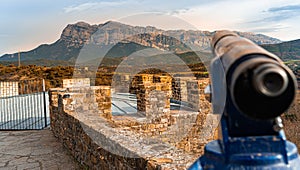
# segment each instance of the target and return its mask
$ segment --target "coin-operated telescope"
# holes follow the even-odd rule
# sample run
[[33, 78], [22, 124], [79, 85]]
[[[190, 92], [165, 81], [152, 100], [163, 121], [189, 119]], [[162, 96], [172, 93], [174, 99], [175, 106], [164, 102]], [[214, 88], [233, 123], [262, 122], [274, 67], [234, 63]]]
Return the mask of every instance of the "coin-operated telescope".
[[295, 169], [300, 168], [300, 160], [297, 148], [294, 144], [286, 140], [280, 116], [283, 112], [287, 110], [294, 100], [297, 88], [296, 80], [291, 70], [284, 65], [280, 59], [252, 42], [229, 31], [217, 31], [212, 40], [212, 49], [215, 56], [211, 64], [211, 83], [213, 112], [216, 114], [222, 114], [221, 119], [221, 135], [219, 139], [211, 142], [205, 146], [204, 155], [199, 158], [189, 169]]

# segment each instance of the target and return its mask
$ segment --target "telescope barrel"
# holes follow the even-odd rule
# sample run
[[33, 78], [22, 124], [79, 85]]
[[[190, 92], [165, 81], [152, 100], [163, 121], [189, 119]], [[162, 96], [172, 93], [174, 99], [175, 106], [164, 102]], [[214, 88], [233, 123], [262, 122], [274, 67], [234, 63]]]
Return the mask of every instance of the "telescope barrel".
[[293, 101], [296, 93], [297, 85], [295, 76], [289, 68], [285, 66], [281, 60], [276, 56], [250, 41], [237, 35], [236, 33], [228, 31], [217, 31], [212, 40], [212, 46], [214, 55], [220, 60], [224, 69], [226, 77], [226, 83], [229, 94], [236, 108], [245, 115], [251, 118], [263, 120], [268, 119], [272, 119], [282, 114], [286, 110], [287, 110]]

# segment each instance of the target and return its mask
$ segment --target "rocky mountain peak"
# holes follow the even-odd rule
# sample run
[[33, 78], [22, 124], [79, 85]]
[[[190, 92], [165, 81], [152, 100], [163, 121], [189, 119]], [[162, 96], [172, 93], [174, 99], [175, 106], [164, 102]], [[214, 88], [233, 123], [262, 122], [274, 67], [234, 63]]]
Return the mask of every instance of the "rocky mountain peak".
[[[156, 39], [157, 36], [165, 36], [174, 38], [184, 43], [192, 44], [200, 46], [209, 46], [212, 33], [207, 31], [195, 31], [191, 30], [187, 31], [183, 30], [169, 30], [165, 31], [152, 26], [143, 27], [141, 26], [133, 26], [114, 21], [108, 21], [103, 24], [95, 25], [91, 25], [87, 23], [83, 22], [78, 22], [74, 24], [70, 24], [62, 31], [61, 37], [59, 41], [63, 41], [69, 47], [81, 48], [85, 44], [92, 42], [98, 45], [113, 45], [117, 43], [125, 40], [129, 40], [137, 43], [143, 34], [147, 34]], [[264, 35], [244, 32], [237, 32], [238, 34], [255, 42], [258, 44], [267, 44], [280, 43], [281, 41], [277, 39], [269, 37]], [[146, 45], [144, 41], [139, 43], [142, 45]], [[155, 45], [153, 42], [149, 44]]]
[[87, 23], [83, 22], [79, 22], [75, 24], [68, 24], [66, 28], [63, 31], [60, 38], [60, 41], [64, 41], [67, 45], [69, 47], [73, 47], [77, 48], [81, 47], [85, 44], [89, 42], [91, 35], [97, 31], [98, 27], [97, 25], [91, 25]]

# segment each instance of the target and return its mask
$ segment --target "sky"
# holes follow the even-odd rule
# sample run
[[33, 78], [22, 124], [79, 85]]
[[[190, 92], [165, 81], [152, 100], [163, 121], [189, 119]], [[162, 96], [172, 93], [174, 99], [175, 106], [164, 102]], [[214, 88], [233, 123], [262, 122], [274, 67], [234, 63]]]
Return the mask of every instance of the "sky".
[[[20, 51], [27, 51], [33, 49], [41, 44], [50, 44], [58, 40], [62, 31], [67, 25], [82, 21], [92, 24], [99, 24], [104, 23], [109, 20], [119, 21], [127, 24], [144, 26], [149, 25], [164, 29], [195, 29], [211, 31], [226, 29], [264, 34], [285, 41], [300, 39], [300, 0], [214, 0], [181, 0], [183, 1], [168, 0], [68, 0], [1, 0], [0, 5], [0, 56], [7, 53], [12, 53]], [[170, 16], [181, 20], [168, 20], [168, 17], [157, 19], [153, 15], [160, 16]]]

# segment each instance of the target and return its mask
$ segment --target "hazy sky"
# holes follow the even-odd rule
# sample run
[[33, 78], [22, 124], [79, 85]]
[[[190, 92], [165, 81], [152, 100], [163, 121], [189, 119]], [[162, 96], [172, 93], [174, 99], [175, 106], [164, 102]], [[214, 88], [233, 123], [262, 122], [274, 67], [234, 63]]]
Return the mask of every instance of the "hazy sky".
[[[83, 21], [93, 24], [99, 24], [111, 20], [126, 22], [130, 24], [143, 25], [153, 25], [164, 29], [191, 28], [184, 25], [181, 21], [179, 25], [176, 21], [169, 21], [165, 19], [158, 20], [151, 18], [151, 15], [144, 15], [154, 13], [158, 14], [163, 14], [180, 18], [198, 29], [211, 31], [225, 29], [260, 33], [284, 40], [300, 39], [300, 0], [198, 0], [129, 0], [37, 0], [1, 0], [0, 5], [0, 54], [31, 50], [41, 44], [46, 43], [54, 43], [59, 37], [64, 27], [68, 24]], [[137, 16], [132, 19], [132, 15]]]

